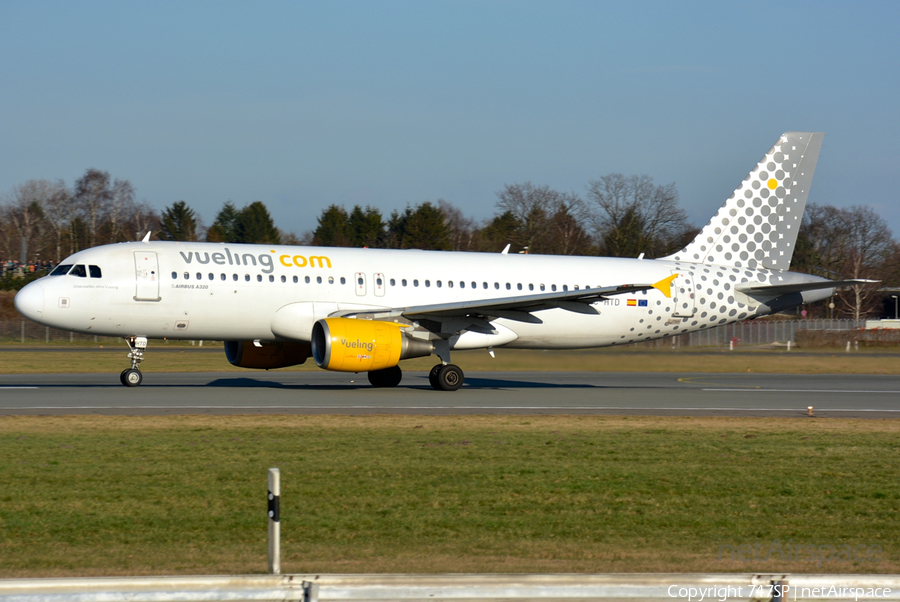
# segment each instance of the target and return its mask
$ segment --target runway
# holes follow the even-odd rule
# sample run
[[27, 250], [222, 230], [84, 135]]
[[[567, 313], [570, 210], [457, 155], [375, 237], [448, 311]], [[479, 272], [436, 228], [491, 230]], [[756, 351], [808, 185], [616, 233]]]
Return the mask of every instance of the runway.
[[816, 417], [900, 418], [900, 376], [839, 375], [707, 374], [566, 372], [470, 372], [463, 388], [455, 392], [432, 391], [425, 372], [407, 372], [400, 386], [394, 389], [373, 389], [363, 374], [306, 371], [302, 372], [204, 373], [145, 373], [143, 384], [131, 390], [118, 383], [118, 374], [48, 374], [0, 375], [0, 415], [56, 415], [81, 414], [132, 415], [210, 414], [592, 414], [806, 417], [810, 405]]

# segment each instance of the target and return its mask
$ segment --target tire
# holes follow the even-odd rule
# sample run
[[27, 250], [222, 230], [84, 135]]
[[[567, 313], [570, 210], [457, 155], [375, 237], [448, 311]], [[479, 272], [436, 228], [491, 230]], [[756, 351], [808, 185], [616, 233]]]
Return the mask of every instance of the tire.
[[448, 364], [441, 367], [437, 375], [437, 380], [440, 390], [449, 391], [456, 391], [461, 387], [464, 381], [464, 376], [463, 371], [457, 366], [452, 364]]
[[125, 379], [126, 372], [128, 372], [128, 369], [124, 369], [120, 374], [120, 383], [125, 386], [128, 386]]
[[123, 384], [128, 387], [136, 387], [141, 384], [142, 380], [142, 374], [139, 370], [133, 369], [126, 369], [121, 375], [121, 379]]
[[442, 364], [438, 364], [433, 367], [430, 372], [428, 377], [430, 383], [433, 388], [437, 390], [442, 390], [438, 382], [438, 374], [443, 366]]
[[402, 371], [398, 365], [393, 367], [374, 371], [367, 372], [368, 379], [374, 388], [392, 388], [397, 386], [401, 382], [402, 376]]

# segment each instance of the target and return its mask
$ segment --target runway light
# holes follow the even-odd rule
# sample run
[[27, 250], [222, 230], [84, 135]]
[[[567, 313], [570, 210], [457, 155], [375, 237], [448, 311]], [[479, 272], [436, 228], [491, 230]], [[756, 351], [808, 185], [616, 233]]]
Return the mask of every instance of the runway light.
[[809, 416], [813, 416], [813, 406], [808, 406], [807, 411], [808, 409], [808, 414]]

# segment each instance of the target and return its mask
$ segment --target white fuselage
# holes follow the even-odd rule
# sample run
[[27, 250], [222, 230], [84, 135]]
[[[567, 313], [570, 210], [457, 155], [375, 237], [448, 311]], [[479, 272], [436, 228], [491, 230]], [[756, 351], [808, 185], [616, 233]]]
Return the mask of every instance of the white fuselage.
[[[499, 346], [527, 348], [584, 348], [629, 343], [700, 330], [769, 313], [769, 307], [735, 292], [735, 286], [744, 282], [781, 284], [810, 279], [795, 273], [671, 261], [583, 257], [305, 247], [203, 243], [139, 242], [103, 246], [79, 252], [63, 261], [66, 265], [86, 265], [85, 276], [65, 275], [45, 277], [23, 289], [20, 311], [41, 324], [78, 332], [108, 336], [213, 340], [308, 341], [313, 321], [342, 311], [409, 307], [441, 303], [484, 300], [624, 284], [655, 283], [677, 273], [670, 298], [655, 289], [615, 296], [592, 303], [598, 314], [578, 313], [559, 308], [535, 312], [541, 324], [499, 318], [493, 321], [498, 335], [463, 334], [451, 340], [452, 348]], [[829, 296], [832, 288], [802, 293], [804, 303]], [[90, 266], [98, 268], [99, 277], [92, 277]]]

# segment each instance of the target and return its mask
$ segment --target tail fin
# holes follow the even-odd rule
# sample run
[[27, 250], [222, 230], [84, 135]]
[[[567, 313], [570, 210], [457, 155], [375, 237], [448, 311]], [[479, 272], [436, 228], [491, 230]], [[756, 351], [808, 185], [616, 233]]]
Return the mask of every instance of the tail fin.
[[790, 264], [823, 137], [822, 133], [798, 132], [784, 133], [742, 183], [689, 245], [682, 250], [664, 259], [741, 267], [789, 270]]

